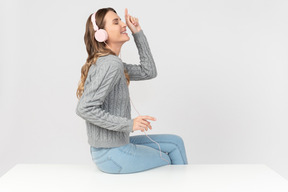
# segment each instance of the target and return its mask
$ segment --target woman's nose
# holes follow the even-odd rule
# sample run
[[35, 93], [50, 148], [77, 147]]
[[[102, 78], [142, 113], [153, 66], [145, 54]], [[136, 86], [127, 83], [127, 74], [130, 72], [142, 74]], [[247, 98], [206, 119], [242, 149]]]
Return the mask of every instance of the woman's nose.
[[122, 24], [122, 27], [126, 27], [126, 23], [122, 21], [121, 20]]

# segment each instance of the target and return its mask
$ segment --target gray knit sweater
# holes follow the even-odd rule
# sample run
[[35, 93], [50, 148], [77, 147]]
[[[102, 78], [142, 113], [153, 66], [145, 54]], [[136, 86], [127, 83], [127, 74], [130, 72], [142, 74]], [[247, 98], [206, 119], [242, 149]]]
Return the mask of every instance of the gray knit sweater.
[[128, 85], [127, 87], [124, 71], [124, 67], [127, 71], [131, 81], [148, 80], [156, 77], [157, 73], [155, 64], [145, 35], [141, 29], [140, 31], [132, 35], [136, 44], [140, 58], [140, 65], [132, 64], [127, 64], [118, 57], [114, 55], [110, 55], [99, 57], [96, 62], [96, 64], [91, 65], [84, 86], [84, 90], [83, 94], [79, 100], [76, 109], [76, 114], [85, 120], [88, 139], [88, 143], [92, 146], [98, 148], [103, 147], [108, 148], [121, 146], [129, 143], [129, 136], [133, 129], [133, 119], [131, 119], [131, 110]]

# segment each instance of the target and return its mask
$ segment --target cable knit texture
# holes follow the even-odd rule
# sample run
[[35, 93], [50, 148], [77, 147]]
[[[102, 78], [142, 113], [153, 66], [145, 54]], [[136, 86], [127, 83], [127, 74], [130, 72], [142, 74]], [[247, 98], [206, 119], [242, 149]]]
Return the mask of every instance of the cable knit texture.
[[131, 119], [131, 109], [129, 91], [124, 72], [124, 67], [127, 71], [131, 81], [147, 80], [157, 77], [157, 70], [145, 35], [142, 29], [140, 31], [132, 35], [136, 44], [140, 58], [140, 64], [128, 64], [124, 62], [118, 57], [114, 55], [110, 55], [99, 57], [96, 62], [97, 63], [90, 66], [84, 86], [84, 90], [83, 94], [79, 100], [76, 109], [76, 114], [85, 120], [88, 139], [88, 144], [96, 148], [108, 148], [121, 146], [129, 143], [129, 136], [133, 129], [133, 119]]

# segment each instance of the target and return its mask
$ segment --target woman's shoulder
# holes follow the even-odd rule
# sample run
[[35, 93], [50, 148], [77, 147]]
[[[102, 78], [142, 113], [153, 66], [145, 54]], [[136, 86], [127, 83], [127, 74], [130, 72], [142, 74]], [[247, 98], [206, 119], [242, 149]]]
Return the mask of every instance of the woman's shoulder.
[[104, 65], [102, 64], [109, 65], [117, 65], [122, 64], [122, 62], [120, 58], [115, 55], [110, 54], [108, 55], [102, 56], [97, 59], [96, 64], [96, 65], [100, 64], [98, 65]]
[[91, 73], [93, 74], [98, 72], [96, 71], [103, 70], [108, 70], [110, 68], [111, 70], [111, 67], [115, 69], [118, 69], [119, 71], [124, 70], [123, 68], [123, 64], [121, 59], [114, 55], [113, 55], [109, 54], [111, 55], [102, 56], [98, 58], [97, 57], [96, 63], [92, 64], [89, 70], [89, 74]]

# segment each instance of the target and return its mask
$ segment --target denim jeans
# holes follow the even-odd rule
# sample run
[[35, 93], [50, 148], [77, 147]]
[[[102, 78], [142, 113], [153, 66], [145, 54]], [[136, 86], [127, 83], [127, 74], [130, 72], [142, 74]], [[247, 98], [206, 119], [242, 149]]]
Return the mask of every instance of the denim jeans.
[[156, 134], [152, 135], [148, 135], [151, 139], [155, 141], [160, 145], [161, 151], [161, 157], [158, 145], [152, 141], [145, 135], [130, 136], [130, 143], [119, 147], [107, 148], [96, 148], [90, 145], [90, 151], [93, 161], [102, 172], [111, 173], [133, 173], [148, 170], [154, 168], [171, 164], [188, 164], [184, 143], [181, 137], [173, 134]]

